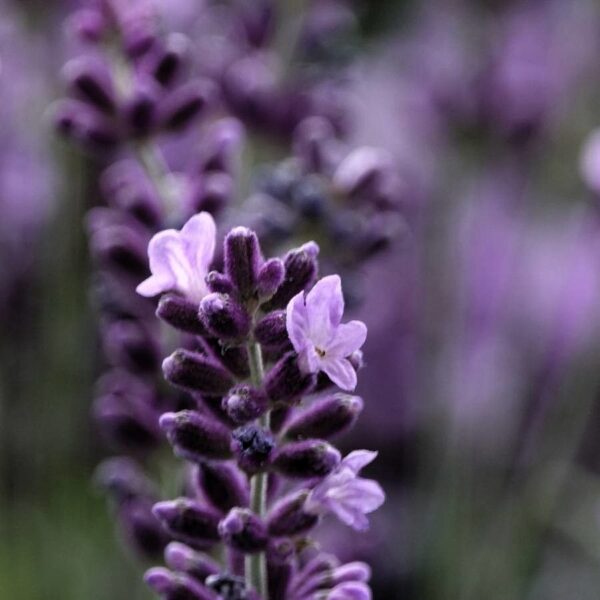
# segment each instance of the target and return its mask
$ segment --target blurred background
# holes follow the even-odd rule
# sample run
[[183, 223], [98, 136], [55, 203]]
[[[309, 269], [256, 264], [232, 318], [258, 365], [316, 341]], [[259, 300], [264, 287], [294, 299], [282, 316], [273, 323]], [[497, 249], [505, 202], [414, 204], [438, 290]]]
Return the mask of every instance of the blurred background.
[[[373, 517], [371, 532], [358, 537], [333, 526], [322, 542], [345, 558], [363, 558], [373, 565], [375, 599], [597, 599], [600, 584], [600, 132], [600, 6], [592, 0], [394, 0], [339, 2], [290, 3], [294, 15], [321, 7], [317, 63], [327, 56], [329, 82], [342, 93], [344, 136], [352, 146], [372, 145], [386, 149], [401, 179], [402, 226], [384, 250], [358, 266], [345, 264], [353, 311], [370, 326], [359, 390], [366, 408], [355, 430], [342, 441], [345, 448], [366, 447], [380, 452], [369, 473], [387, 490], [387, 505]], [[92, 474], [102, 459], [113, 453], [91, 416], [95, 382], [105, 368], [93, 260], [87, 247], [86, 212], [104, 203], [97, 180], [108, 158], [73, 146], [55, 134], [48, 110], [64, 93], [63, 64], [79, 52], [65, 26], [71, 11], [86, 3], [0, 0], [0, 596], [15, 600], [150, 599], [141, 578], [144, 563], [128, 547]], [[154, 0], [164, 30], [186, 32], [192, 40], [192, 68], [203, 69], [200, 48], [207, 45], [206, 6], [232, 4], [189, 0]], [[242, 178], [252, 179], [262, 164], [283, 160], [290, 151], [281, 141], [255, 142], [254, 154], [242, 160]], [[231, 209], [225, 220], [245, 222], [251, 209]], [[173, 162], [190, 143], [187, 137], [173, 153]]]

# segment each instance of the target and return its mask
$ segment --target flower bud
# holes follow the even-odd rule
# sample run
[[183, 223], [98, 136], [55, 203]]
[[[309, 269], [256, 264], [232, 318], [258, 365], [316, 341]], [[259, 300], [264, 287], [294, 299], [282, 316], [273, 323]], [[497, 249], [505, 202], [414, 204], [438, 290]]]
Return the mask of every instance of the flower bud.
[[223, 520], [219, 523], [219, 532], [224, 543], [237, 550], [244, 553], [254, 553], [259, 552], [265, 549], [267, 544], [268, 538], [267, 530], [262, 520], [249, 509], [233, 508]]
[[326, 600], [371, 600], [372, 596], [369, 586], [362, 582], [347, 582], [335, 587], [326, 597]]
[[285, 437], [292, 439], [318, 438], [327, 439], [346, 430], [354, 424], [364, 405], [361, 397], [339, 393], [315, 401], [310, 407], [294, 416], [286, 426]]
[[295, 554], [295, 547], [293, 542], [288, 539], [270, 539], [267, 551], [267, 566], [268, 580], [269, 598], [287, 598], [288, 586], [294, 571], [292, 560]]
[[162, 367], [166, 379], [172, 384], [197, 391], [208, 395], [217, 396], [225, 394], [234, 384], [232, 376], [222, 367], [213, 360], [201, 354], [183, 349], [179, 349], [163, 361]]
[[319, 251], [318, 245], [314, 242], [308, 242], [299, 248], [290, 251], [284, 258], [285, 274], [284, 280], [272, 298], [263, 307], [267, 312], [277, 308], [284, 308], [292, 297], [309, 287], [316, 280], [318, 268], [317, 258]]
[[228, 396], [223, 399], [223, 408], [234, 422], [241, 425], [258, 418], [264, 414], [268, 407], [268, 400], [264, 392], [258, 390], [247, 384], [242, 384], [233, 388], [230, 392]]
[[332, 579], [335, 585], [337, 585], [345, 582], [356, 581], [368, 582], [371, 576], [371, 571], [370, 566], [363, 562], [357, 561], [355, 562], [347, 563], [338, 567], [334, 570]]
[[220, 571], [221, 567], [218, 563], [208, 556], [202, 553], [198, 552], [179, 542], [170, 542], [165, 550], [164, 555], [166, 565], [175, 571], [185, 573], [202, 583], [211, 575], [217, 574]]
[[313, 387], [315, 382], [315, 378], [314, 374], [306, 374], [301, 371], [298, 365], [296, 354], [292, 352], [285, 354], [270, 370], [265, 377], [264, 386], [268, 397], [274, 402], [292, 403], [300, 398], [304, 394], [308, 393]]
[[254, 331], [255, 339], [260, 343], [262, 347], [268, 350], [272, 349], [276, 350], [290, 344], [286, 326], [286, 314], [285, 310], [276, 310], [262, 318], [256, 325]]
[[145, 573], [144, 578], [145, 582], [157, 593], [165, 600], [214, 600], [214, 593], [191, 577], [185, 574], [172, 572], [162, 567], [155, 567], [150, 569]]
[[69, 86], [78, 97], [103, 112], [109, 114], [114, 113], [116, 105], [114, 96], [114, 92], [109, 72], [105, 65], [98, 61], [83, 57], [69, 61], [64, 68], [64, 74]]
[[182, 129], [206, 109], [213, 92], [213, 87], [211, 83], [207, 81], [193, 81], [179, 87], [164, 100], [161, 109], [161, 116], [160, 121], [165, 129], [175, 131]]
[[176, 455], [194, 462], [198, 462], [204, 459], [226, 459], [231, 455], [230, 446], [230, 434], [227, 428], [213, 419], [206, 417], [195, 411], [186, 410], [176, 413], [166, 413], [162, 415], [159, 421], [160, 426], [166, 433]]
[[262, 261], [261, 251], [258, 239], [255, 233], [246, 227], [236, 227], [229, 232], [225, 238], [224, 247], [225, 272], [236, 288], [241, 298], [245, 300], [250, 298], [254, 295], [259, 266]]
[[302, 478], [323, 477], [331, 472], [340, 462], [341, 458], [339, 451], [329, 444], [321, 440], [309, 440], [287, 444], [278, 448], [274, 451], [270, 463], [275, 470], [285, 476], [292, 478]]
[[243, 346], [224, 346], [216, 339], [207, 337], [202, 340], [204, 348], [212, 357], [237, 377], [241, 379], [247, 379], [250, 375], [249, 363], [247, 349]]
[[232, 294], [234, 290], [234, 287], [230, 279], [225, 275], [217, 271], [211, 271], [206, 275], [205, 281], [209, 289], [213, 293], [228, 294]]
[[307, 490], [303, 490], [284, 497], [275, 504], [269, 513], [267, 523], [268, 530], [269, 534], [275, 537], [293, 536], [305, 533], [314, 527], [318, 521], [318, 516], [309, 513], [303, 510], [304, 505], [308, 494]]
[[202, 462], [198, 467], [197, 472], [197, 480], [198, 486], [204, 497], [217, 509], [224, 512], [236, 506], [241, 507], [247, 506], [249, 502], [248, 491], [248, 482], [246, 476], [238, 470], [236, 466], [226, 463], [219, 463], [215, 464]]
[[239, 465], [244, 471], [250, 475], [260, 472], [267, 466], [269, 459], [275, 443], [270, 433], [264, 429], [254, 425], [246, 425], [234, 431], [233, 436], [232, 449], [237, 459]]
[[223, 294], [211, 293], [203, 298], [200, 304], [200, 310], [199, 315], [208, 331], [218, 338], [224, 340], [240, 340], [244, 338], [249, 334], [251, 323], [250, 317], [244, 308], [234, 301], [230, 296]]
[[158, 317], [173, 327], [184, 332], [196, 335], [206, 335], [207, 331], [198, 314], [198, 308], [196, 304], [179, 295], [173, 294], [167, 294], [160, 297], [156, 313]]
[[266, 261], [259, 270], [257, 278], [257, 292], [260, 299], [267, 300], [273, 296], [284, 280], [285, 274], [285, 268], [282, 260], [278, 258], [273, 258]]
[[194, 500], [187, 498], [180, 498], [176, 500], [160, 502], [154, 505], [153, 512], [170, 534], [196, 548], [203, 549], [219, 541], [218, 527], [219, 515]]

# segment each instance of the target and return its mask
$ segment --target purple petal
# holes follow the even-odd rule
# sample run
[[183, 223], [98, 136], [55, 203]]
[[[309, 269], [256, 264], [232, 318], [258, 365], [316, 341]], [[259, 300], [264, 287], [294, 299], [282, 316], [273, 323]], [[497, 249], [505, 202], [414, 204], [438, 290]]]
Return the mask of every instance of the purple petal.
[[334, 357], [343, 358], [347, 357], [360, 348], [365, 342], [367, 334], [367, 327], [362, 321], [352, 321], [348, 323], [339, 325], [334, 339], [327, 349], [327, 353]]
[[307, 294], [306, 299], [307, 312], [310, 325], [310, 336], [316, 346], [327, 346], [334, 332], [341, 320], [344, 309], [344, 302], [342, 293], [340, 276], [333, 275], [324, 278], [317, 282], [311, 291]]
[[178, 287], [179, 279], [184, 268], [180, 261], [186, 261], [177, 231], [171, 229], [160, 232], [153, 236], [149, 244], [148, 251], [151, 272], [152, 276], [140, 284], [136, 290], [142, 295], [150, 297], [162, 292], [174, 290]]
[[347, 455], [343, 460], [341, 464], [342, 467], [346, 467], [353, 471], [356, 474], [377, 457], [378, 452], [363, 450], [356, 450]]
[[308, 317], [304, 296], [304, 292], [300, 292], [289, 301], [286, 311], [286, 328], [291, 342], [296, 352], [300, 354], [307, 347]]
[[339, 359], [335, 358], [322, 361], [321, 366], [322, 370], [327, 374], [334, 384], [346, 391], [353, 391], [357, 384], [357, 376], [355, 371], [350, 362], [346, 358]]
[[327, 596], [327, 600], [371, 600], [372, 597], [370, 589], [365, 583], [359, 582], [346, 582], [335, 587]]
[[202, 277], [208, 272], [209, 265], [213, 261], [216, 238], [216, 226], [213, 218], [208, 212], [201, 212], [188, 220], [181, 230], [181, 236], [185, 242], [188, 253], [189, 261]]
[[338, 504], [343, 505], [346, 509], [359, 511], [363, 514], [367, 514], [376, 510], [382, 505], [385, 500], [385, 495], [380, 485], [374, 480], [360, 478], [356, 478], [353, 482], [342, 488], [336, 489], [334, 488], [329, 491], [329, 495]]

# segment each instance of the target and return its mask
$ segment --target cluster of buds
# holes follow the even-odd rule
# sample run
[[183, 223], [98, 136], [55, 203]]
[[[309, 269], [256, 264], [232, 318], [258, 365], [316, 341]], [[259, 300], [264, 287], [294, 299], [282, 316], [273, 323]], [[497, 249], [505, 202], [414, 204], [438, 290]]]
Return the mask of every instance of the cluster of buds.
[[214, 95], [214, 85], [210, 80], [201, 78], [189, 79], [185, 77], [188, 43], [184, 36], [175, 34], [163, 39], [158, 35], [155, 15], [147, 3], [139, 1], [126, 3], [115, 0], [100, 0], [92, 6], [75, 14], [72, 20], [73, 29], [80, 39], [91, 45], [91, 52], [70, 61], [63, 69], [71, 97], [58, 103], [55, 115], [57, 125], [64, 134], [92, 148], [114, 148], [124, 141], [143, 138], [157, 133], [180, 130], [208, 108]]
[[[379, 148], [364, 146], [352, 149], [338, 137], [331, 123], [324, 118], [313, 116], [302, 121], [295, 131], [293, 138], [293, 156], [272, 167], [265, 169], [258, 179], [258, 191], [248, 200], [249, 223], [258, 233], [266, 247], [275, 247], [294, 232], [309, 230], [322, 247], [324, 256], [330, 259], [329, 268], [342, 272], [348, 284], [348, 275], [356, 271], [356, 266], [381, 253], [407, 229], [405, 217], [407, 205], [411, 202], [405, 185], [395, 166], [391, 155]], [[346, 297], [352, 296], [347, 288]]]
[[[164, 412], [158, 421], [178, 457], [186, 460], [188, 477], [181, 497], [156, 503], [152, 510], [173, 542], [165, 550], [166, 567], [152, 568], [145, 579], [165, 600], [217, 598], [239, 599], [370, 598], [368, 567], [361, 563], [342, 565], [315, 551], [310, 536], [324, 514], [331, 513], [350, 526], [362, 531], [369, 525], [365, 515], [383, 503], [383, 492], [376, 482], [359, 477], [360, 470], [375, 458], [375, 453], [359, 449], [343, 458], [330, 440], [352, 426], [362, 409], [363, 401], [353, 394], [367, 329], [361, 321], [342, 322], [344, 307], [340, 278], [335, 275], [318, 279], [318, 247], [313, 241], [288, 252], [284, 258], [264, 259], [255, 232], [238, 226], [225, 237], [223, 271], [209, 270], [214, 258], [216, 227], [208, 212], [193, 216], [180, 231], [166, 230], [154, 236], [149, 245], [151, 276], [137, 287], [139, 294], [159, 297], [157, 316], [186, 335], [186, 344], [163, 361], [163, 375], [172, 385], [190, 395], [187, 409]], [[206, 554], [220, 544], [227, 549], [228, 565], [219, 565]]]
[[347, 0], [329, 0], [305, 4], [300, 11], [272, 0], [244, 0], [232, 3], [225, 9], [220, 2], [208, 0], [196, 26], [198, 66], [200, 71], [217, 83], [222, 101], [227, 111], [235, 115], [260, 135], [274, 136], [288, 140], [296, 127], [307, 116], [318, 115], [328, 119], [340, 131], [347, 129], [347, 112], [344, 99], [344, 65], [351, 56], [349, 40], [356, 34], [356, 20]]

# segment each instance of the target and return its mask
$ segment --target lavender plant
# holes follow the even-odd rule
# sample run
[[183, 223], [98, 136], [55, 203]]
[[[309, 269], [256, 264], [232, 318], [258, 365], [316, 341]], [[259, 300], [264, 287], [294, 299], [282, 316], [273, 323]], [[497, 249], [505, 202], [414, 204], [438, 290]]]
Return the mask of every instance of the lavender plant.
[[[379, 484], [358, 474], [377, 454], [361, 449], [343, 457], [328, 440], [351, 427], [364, 406], [361, 398], [346, 393], [355, 390], [367, 328], [361, 321], [342, 322], [344, 299], [339, 275], [317, 279], [319, 246], [311, 241], [279, 258], [264, 260], [256, 233], [244, 227], [234, 227], [225, 238], [222, 255], [217, 249], [217, 227], [212, 215], [222, 212], [237, 187], [232, 157], [241, 140], [242, 124], [233, 118], [220, 119], [205, 127], [194, 170], [176, 173], [169, 166], [189, 147], [184, 133], [202, 113], [230, 108], [253, 127], [260, 126], [267, 134], [282, 133], [279, 121], [256, 119], [258, 113], [233, 100], [231, 80], [215, 76], [188, 77], [185, 67], [186, 41], [182, 36], [161, 37], [148, 4], [104, 1], [74, 15], [72, 28], [93, 50], [64, 67], [70, 95], [54, 107], [57, 128], [68, 137], [114, 161], [101, 176], [101, 186], [110, 207], [94, 208], [88, 216], [91, 248], [97, 264], [96, 275], [104, 352], [109, 368], [99, 381], [93, 413], [110, 444], [130, 456], [110, 459], [99, 467], [97, 479], [111, 494], [122, 531], [139, 554], [154, 560], [163, 552], [168, 568], [151, 568], [145, 579], [164, 598], [370, 598], [368, 567], [362, 563], [343, 564], [321, 551], [312, 534], [322, 517], [330, 513], [357, 530], [367, 529], [367, 514], [379, 507], [385, 498]], [[389, 236], [382, 210], [397, 217], [396, 182], [388, 157], [370, 147], [353, 151], [343, 147], [332, 121], [316, 115], [301, 123], [293, 142], [299, 156], [284, 163], [295, 173], [287, 188], [302, 205], [321, 203], [320, 221], [328, 227], [335, 212], [325, 208], [329, 198], [337, 196], [348, 204], [346, 215], [369, 217], [368, 233], [357, 235], [358, 244], [345, 243], [357, 260], [369, 257]], [[164, 434], [185, 465], [168, 467], [170, 481], [181, 471], [185, 484], [176, 485], [180, 498], [160, 501], [165, 487], [144, 473]], [[165, 390], [156, 377], [162, 353], [179, 346], [163, 363], [164, 376], [175, 388]], [[285, 245], [305, 232], [297, 222], [272, 246]], [[156, 315], [176, 331], [167, 334], [153, 315], [157, 295]], [[270, 180], [269, 191], [283, 184], [278, 170]], [[266, 28], [268, 11], [253, 25]], [[240, 218], [233, 209], [225, 217], [229, 222]], [[162, 140], [175, 137], [175, 151]], [[321, 114], [310, 103], [307, 115]], [[305, 112], [294, 117], [293, 126], [303, 120]], [[240, 14], [247, 19], [253, 12], [246, 7]], [[264, 43], [250, 35], [250, 46]], [[148, 245], [150, 277], [144, 256]]]
[[[192, 482], [189, 495], [154, 505], [153, 511], [177, 543], [167, 546], [165, 559], [174, 572], [160, 567], [147, 571], [146, 581], [165, 598], [214, 598], [369, 598], [368, 568], [361, 563], [342, 565], [311, 547], [310, 534], [324, 514], [331, 513], [358, 531], [367, 528], [366, 514], [378, 508], [385, 498], [377, 482], [359, 477], [360, 470], [375, 458], [376, 453], [358, 449], [344, 458], [328, 440], [351, 426], [362, 409], [362, 399], [342, 392], [354, 391], [366, 327], [361, 321], [342, 322], [344, 307], [340, 277], [333, 275], [316, 281], [318, 247], [312, 242], [288, 253], [284, 259], [263, 259], [257, 236], [248, 228], [234, 228], [224, 239], [224, 271], [208, 271], [215, 249], [215, 224], [206, 212], [191, 218], [181, 231], [168, 230], [155, 235], [148, 246], [152, 275], [137, 288], [141, 295], [163, 294], [156, 314], [171, 325], [194, 336], [186, 346], [177, 350], [162, 363], [166, 380], [188, 391], [194, 399], [194, 408], [162, 415], [159, 422], [178, 456], [189, 462]], [[193, 550], [209, 550], [221, 544], [228, 550], [229, 563], [202, 570], [197, 566], [210, 560]], [[221, 351], [222, 347], [236, 352], [235, 369]]]

